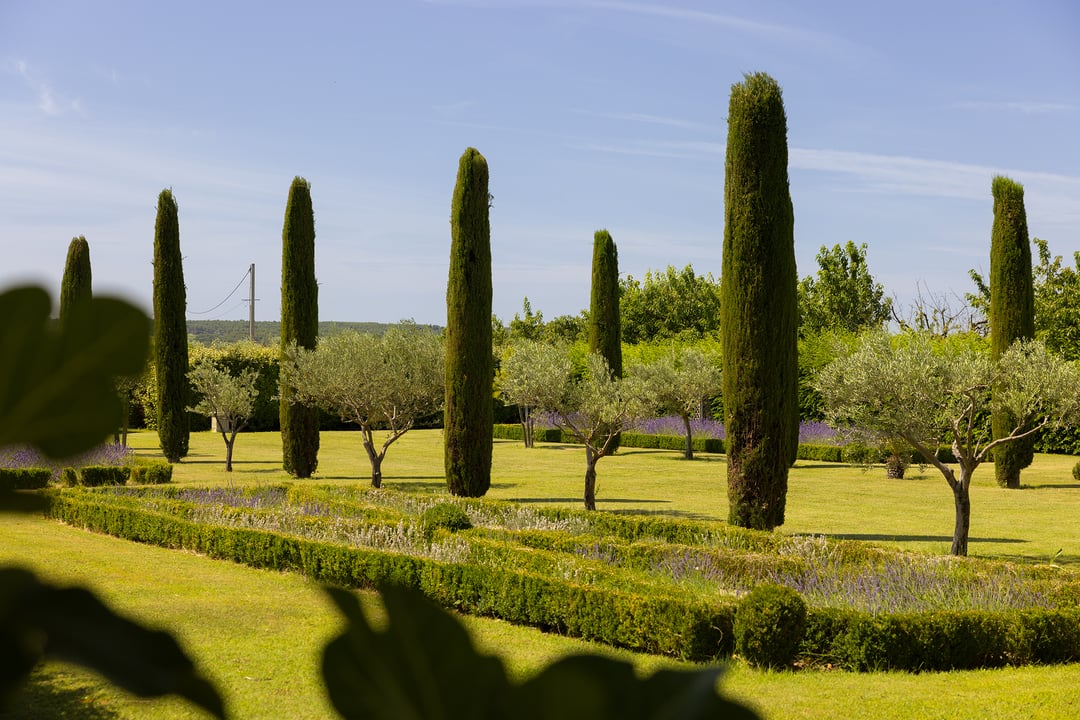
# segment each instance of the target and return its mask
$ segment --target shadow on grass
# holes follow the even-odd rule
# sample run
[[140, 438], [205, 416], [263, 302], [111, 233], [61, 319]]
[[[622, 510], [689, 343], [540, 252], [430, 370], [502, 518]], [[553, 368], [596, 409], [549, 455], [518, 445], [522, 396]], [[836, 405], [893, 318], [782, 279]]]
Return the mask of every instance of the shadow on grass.
[[[838, 540], [847, 540], [901, 542], [944, 542], [951, 543], [954, 538], [950, 535], [901, 535], [879, 534], [833, 534], [825, 533], [826, 538]], [[987, 538], [969, 537], [968, 543], [985, 543], [1018, 544], [1027, 543], [1028, 540], [1012, 538]]]
[[39, 670], [14, 694], [8, 705], [0, 714], [0, 718], [7, 720], [50, 720], [64, 718], [78, 718], [82, 720], [110, 720], [123, 717], [113, 709], [94, 703], [94, 696], [99, 694], [99, 689], [94, 685], [66, 687], [55, 681], [47, 674]]
[[1027, 490], [1058, 489], [1075, 489], [1080, 490], [1080, 484], [1076, 483], [1066, 483], [1064, 484], [1051, 484], [1029, 485], [1022, 485], [1020, 489]]
[[[530, 497], [525, 498], [508, 498], [507, 500], [512, 502], [529, 503], [578, 503], [583, 502], [583, 497], [574, 497], [570, 498], [564, 497], [544, 497], [540, 498]], [[596, 501], [598, 506], [607, 503], [646, 504], [650, 503], [657, 504], [666, 504], [672, 502], [667, 500], [649, 500], [626, 498], [611, 498], [597, 497]]]

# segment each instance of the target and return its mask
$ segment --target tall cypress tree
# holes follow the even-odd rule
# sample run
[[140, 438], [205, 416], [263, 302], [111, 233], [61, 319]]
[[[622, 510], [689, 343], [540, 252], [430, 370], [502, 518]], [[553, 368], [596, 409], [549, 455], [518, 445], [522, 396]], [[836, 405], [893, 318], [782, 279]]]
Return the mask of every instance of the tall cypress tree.
[[59, 316], [61, 324], [66, 322], [74, 310], [92, 297], [92, 277], [90, 257], [88, 242], [84, 236], [79, 236], [72, 239], [69, 245], [61, 287]]
[[798, 435], [797, 282], [793, 233], [793, 209], [789, 190], [786, 118], [779, 84], [765, 73], [754, 73], [732, 87], [728, 118], [729, 127], [725, 173], [725, 218], [721, 287], [722, 384], [727, 436], [729, 523], [756, 529], [772, 529], [784, 523], [788, 470], [796, 455]]
[[447, 486], [452, 495], [470, 497], [484, 496], [490, 487], [493, 429], [492, 292], [488, 179], [488, 162], [476, 149], [469, 147], [461, 156], [452, 200], [451, 219], [451, 242], [447, 298], [444, 428], [444, 458]]
[[[283, 243], [281, 305], [281, 346], [283, 351], [293, 343], [302, 348], [315, 349], [318, 333], [318, 290], [315, 272], [315, 228], [309, 182], [297, 175], [291, 184], [285, 214], [282, 237]], [[283, 466], [286, 471], [297, 478], [309, 478], [317, 468], [320, 439], [319, 417], [317, 408], [293, 402], [294, 390], [283, 382], [280, 388], [280, 420], [283, 448]]]
[[[595, 232], [594, 237], [588, 330], [588, 348], [591, 353], [598, 353], [604, 358], [615, 377], [623, 377], [621, 324], [619, 300], [620, 291], [617, 248], [609, 232], [605, 228]], [[621, 438], [617, 435], [610, 446], [609, 453], [617, 452]]]
[[[990, 322], [992, 355], [996, 360], [1017, 340], [1034, 338], [1034, 298], [1031, 251], [1024, 204], [1023, 185], [1006, 177], [996, 176], [992, 181], [993, 209], [990, 267]], [[1020, 470], [1032, 464], [1035, 439], [1028, 438], [1000, 446], [994, 452], [996, 480], [1000, 486], [1015, 489], [1020, 488]], [[992, 416], [992, 431], [995, 438], [1009, 435], [1016, 420], [1009, 412], [997, 411]]]
[[188, 342], [186, 324], [186, 290], [184, 282], [180, 246], [177, 205], [170, 188], [161, 192], [158, 199], [154, 246], [154, 358], [157, 386], [157, 405], [159, 442], [164, 455], [171, 462], [177, 462], [188, 453], [189, 442], [188, 397]]

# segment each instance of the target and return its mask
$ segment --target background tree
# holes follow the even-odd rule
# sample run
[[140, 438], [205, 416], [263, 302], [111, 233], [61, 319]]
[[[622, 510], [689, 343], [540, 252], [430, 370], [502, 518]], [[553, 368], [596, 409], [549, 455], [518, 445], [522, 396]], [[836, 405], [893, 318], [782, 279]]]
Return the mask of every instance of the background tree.
[[[1045, 344], [1050, 350], [1070, 360], [1080, 360], [1080, 251], [1073, 251], [1073, 266], [1064, 265], [1060, 255], [1052, 256], [1047, 241], [1032, 237], [1038, 256], [1032, 267], [1035, 337]], [[980, 273], [971, 268], [969, 274], [977, 290], [966, 295], [967, 300], [975, 311], [986, 317], [990, 314], [990, 287]]]
[[68, 322], [73, 311], [92, 297], [92, 277], [89, 246], [85, 236], [79, 236], [72, 239], [69, 245], [61, 287], [59, 317], [61, 323]]
[[447, 299], [444, 428], [444, 462], [448, 489], [454, 496], [482, 497], [490, 487], [493, 434], [493, 391], [494, 371], [491, 316], [492, 295], [488, 177], [488, 166], [484, 157], [470, 146], [461, 157], [452, 201], [451, 220], [451, 244]]
[[629, 344], [669, 338], [701, 338], [720, 330], [720, 285], [711, 274], [697, 276], [690, 264], [680, 271], [669, 265], [664, 272], [647, 271], [642, 282], [628, 275], [620, 283], [621, 296], [619, 302], [620, 307], [622, 339]]
[[798, 284], [798, 297], [800, 312], [800, 335], [804, 337], [828, 330], [854, 332], [868, 328], [881, 327], [891, 316], [892, 300], [884, 296], [884, 287], [875, 281], [868, 268], [866, 243], [856, 246], [851, 240], [843, 246], [838, 244], [829, 249], [822, 245], [817, 256], [818, 269], [816, 275], [803, 278]]
[[526, 448], [534, 448], [534, 419], [537, 400], [546, 391], [540, 384], [548, 380], [534, 365], [533, 359], [538, 352], [535, 346], [543, 343], [530, 339], [516, 339], [508, 345], [499, 365], [496, 381], [498, 392], [504, 402], [517, 407], [519, 423], [522, 429], [523, 441]]
[[196, 364], [188, 375], [193, 391], [200, 399], [190, 410], [216, 420], [217, 431], [222, 435], [226, 448], [225, 471], [231, 473], [234, 447], [237, 434], [246, 427], [253, 410], [258, 392], [258, 372], [250, 369], [242, 371], [239, 375], [232, 375], [225, 369], [218, 366], [212, 361], [205, 361]]
[[549, 413], [553, 423], [565, 433], [571, 435], [586, 447], [586, 466], [584, 492], [584, 505], [587, 510], [596, 510], [596, 464], [602, 458], [612, 454], [617, 435], [642, 418], [651, 415], [655, 402], [653, 391], [642, 377], [621, 378], [613, 374], [602, 356], [594, 352], [588, 353], [584, 374], [578, 371], [566, 349], [543, 343], [530, 342], [519, 345], [515, 353], [517, 360], [504, 369], [504, 381], [513, 386], [531, 388], [529, 400], [535, 409]]
[[[390, 446], [413, 427], [418, 419], [438, 412], [444, 399], [444, 348], [441, 338], [410, 323], [391, 328], [381, 336], [349, 332], [322, 338], [315, 350], [306, 350], [295, 346], [286, 353], [282, 365], [282, 373], [294, 389], [296, 401], [319, 407], [360, 428], [363, 445], [371, 465], [371, 486], [378, 489], [382, 484], [382, 463]], [[377, 446], [376, 435], [380, 430], [386, 434], [381, 446]]]
[[[955, 521], [951, 552], [955, 555], [967, 555], [970, 520], [970, 485], [974, 471], [996, 448], [1034, 435], [1044, 427], [1065, 425], [1080, 418], [1080, 369], [1048, 351], [1038, 341], [1014, 344], [996, 360], [965, 342], [949, 342], [937, 348], [928, 333], [903, 335], [894, 341], [883, 332], [866, 337], [856, 351], [827, 365], [817, 381], [825, 403], [827, 420], [833, 427], [855, 429], [906, 442], [942, 474], [954, 495]], [[997, 409], [1007, 409], [1016, 422], [1006, 435], [994, 437], [987, 414]], [[942, 444], [949, 445], [957, 460], [959, 473], [937, 457], [937, 449]]]
[[786, 119], [779, 85], [765, 73], [755, 73], [732, 87], [728, 117], [729, 128], [725, 172], [725, 220], [721, 286], [723, 385], [728, 465], [729, 523], [757, 529], [772, 529], [784, 522], [788, 467], [794, 462], [798, 439], [797, 278], [794, 253], [793, 214], [787, 171]]
[[186, 291], [183, 276], [178, 220], [178, 207], [171, 190], [167, 189], [161, 192], [158, 199], [154, 246], [154, 277], [153, 294], [154, 316], [154, 362], [157, 390], [157, 426], [160, 444], [164, 455], [171, 462], [177, 462], [188, 453], [189, 442], [188, 395], [188, 341], [186, 327]]
[[[282, 288], [281, 295], [281, 347], [283, 353], [293, 345], [308, 349], [315, 349], [318, 333], [318, 289], [315, 273], [315, 228], [309, 181], [297, 176], [293, 181], [289, 192], [283, 228]], [[318, 409], [298, 402], [294, 398], [294, 389], [285, 381], [280, 386], [280, 420], [283, 448], [283, 466], [286, 471], [297, 478], [309, 478], [317, 468], [320, 442]]]
[[703, 408], [708, 406], [708, 401], [721, 390], [721, 371], [719, 358], [711, 357], [697, 348], [685, 347], [678, 351], [670, 351], [653, 362], [632, 367], [629, 374], [641, 378], [653, 391], [660, 414], [673, 413], [683, 420], [685, 435], [684, 459], [693, 459], [693, 443], [691, 419], [703, 416]]
[[542, 311], [534, 312], [528, 297], [524, 297], [522, 313], [515, 313], [509, 325], [509, 336], [511, 340], [537, 341], [543, 338], [545, 325]]
[[[609, 232], [605, 228], [594, 232], [590, 302], [588, 317], [588, 353], [596, 353], [603, 357], [611, 373], [620, 379], [623, 373], [621, 322], [619, 300], [620, 293], [617, 248]], [[620, 444], [620, 435], [617, 431], [607, 441], [609, 454], [616, 453]]]
[[[1025, 340], [1034, 338], [1034, 299], [1031, 256], [1022, 185], [1003, 176], [996, 176], [992, 182], [992, 194], [994, 198], [990, 261], [990, 321], [991, 351], [994, 358], [999, 358], [1016, 340]], [[1000, 446], [994, 456], [995, 477], [1000, 486], [1019, 490], [1021, 469], [1030, 465], [1034, 456], [1034, 436]], [[991, 417], [994, 438], [1007, 437], [1017, 420], [1008, 414], [1007, 408], [997, 407]]]

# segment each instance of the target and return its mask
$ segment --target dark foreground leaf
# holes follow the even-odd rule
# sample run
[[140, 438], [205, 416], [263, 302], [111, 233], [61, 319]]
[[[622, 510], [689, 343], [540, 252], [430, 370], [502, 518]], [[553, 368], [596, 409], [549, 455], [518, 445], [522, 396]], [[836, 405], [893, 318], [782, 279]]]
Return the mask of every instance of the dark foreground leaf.
[[511, 685], [500, 660], [476, 653], [466, 631], [453, 617], [416, 592], [388, 586], [381, 591], [389, 619], [385, 631], [373, 630], [353, 593], [331, 587], [326, 590], [347, 618], [347, 628], [327, 646], [322, 663], [328, 692], [336, 710], [348, 719], [451, 719], [493, 720], [510, 717], [520, 720], [676, 720], [704, 718], [754, 720], [758, 717], [749, 709], [720, 697], [715, 687], [721, 670], [715, 666], [698, 671], [661, 671], [646, 679], [637, 678], [632, 664], [600, 656], [582, 655], [561, 659], [522, 685]]
[[98, 672], [116, 685], [141, 697], [153, 697], [174, 694], [184, 697], [217, 717], [225, 717], [222, 699], [210, 683], [198, 674], [193, 664], [169, 634], [145, 628], [114, 613], [90, 592], [82, 588], [57, 588], [41, 582], [31, 573], [20, 568], [0, 567], [0, 692], [6, 702], [14, 689], [23, 682], [37, 663], [46, 658], [73, 662]]
[[123, 409], [114, 384], [115, 378], [139, 373], [144, 366], [149, 347], [150, 321], [146, 314], [123, 300], [93, 297], [62, 326], [50, 320], [51, 301], [47, 293], [39, 287], [21, 287], [0, 294], [0, 380], [0, 446], [19, 443], [32, 444], [51, 457], [66, 457], [93, 447], [120, 425]]

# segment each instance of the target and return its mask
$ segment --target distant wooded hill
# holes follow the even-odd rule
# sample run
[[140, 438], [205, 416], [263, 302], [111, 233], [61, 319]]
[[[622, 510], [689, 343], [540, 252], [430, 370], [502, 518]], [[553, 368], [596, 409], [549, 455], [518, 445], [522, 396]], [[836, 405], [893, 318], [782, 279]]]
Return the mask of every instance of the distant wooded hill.
[[[214, 342], [231, 343], [249, 339], [249, 325], [247, 321], [239, 320], [187, 320], [187, 328], [189, 339], [208, 345]], [[368, 322], [354, 322], [320, 321], [319, 326], [319, 336], [328, 336], [348, 331], [355, 331], [380, 335], [395, 324]], [[280, 338], [280, 321], [256, 321], [255, 326], [255, 342], [264, 345], [272, 344]], [[437, 331], [441, 327], [430, 325], [419, 326]]]

